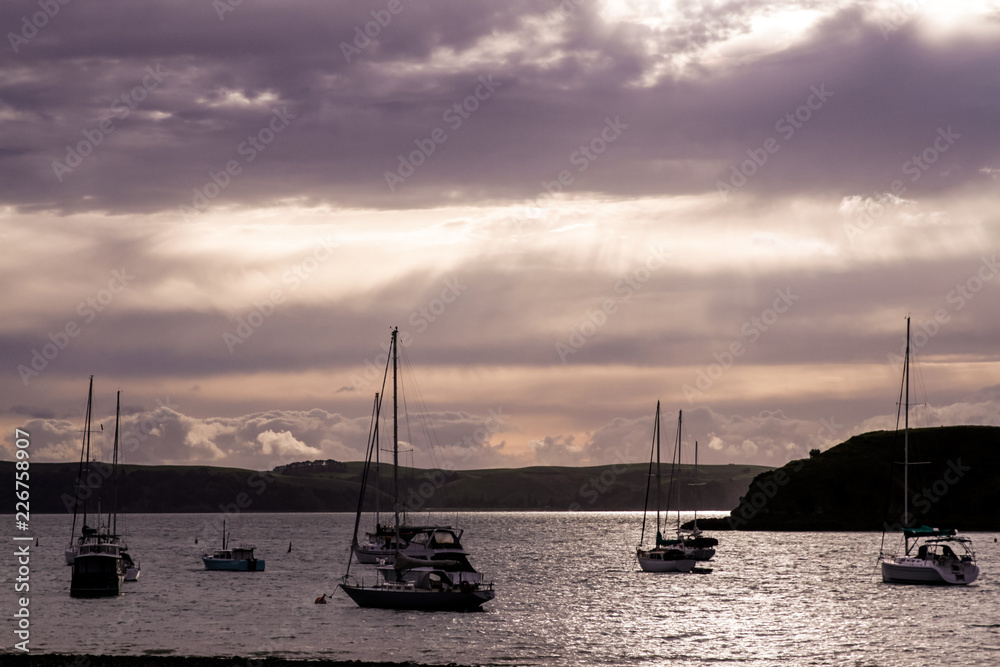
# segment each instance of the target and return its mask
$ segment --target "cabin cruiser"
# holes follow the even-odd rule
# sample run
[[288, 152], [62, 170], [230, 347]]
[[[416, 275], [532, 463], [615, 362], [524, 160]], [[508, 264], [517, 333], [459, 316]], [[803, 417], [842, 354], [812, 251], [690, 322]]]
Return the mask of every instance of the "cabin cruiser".
[[430, 571], [437, 571], [451, 586], [458, 587], [463, 583], [470, 584], [481, 584], [483, 579], [482, 574], [475, 569], [468, 560], [468, 555], [460, 541], [463, 531], [444, 527], [424, 528], [412, 536], [407, 546], [396, 555], [392, 564], [381, 565], [377, 569], [387, 581], [405, 581], [416, 582]]

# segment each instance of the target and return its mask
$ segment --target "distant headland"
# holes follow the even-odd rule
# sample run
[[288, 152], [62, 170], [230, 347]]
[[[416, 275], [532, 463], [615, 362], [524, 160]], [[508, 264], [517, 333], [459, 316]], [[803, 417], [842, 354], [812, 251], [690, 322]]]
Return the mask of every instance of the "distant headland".
[[[207, 466], [156, 466], [126, 465], [120, 467], [120, 509], [130, 513], [293, 512], [352, 512], [356, 511], [364, 463], [323, 460], [291, 463], [266, 472]], [[610, 511], [643, 510], [649, 464], [618, 463], [592, 467], [539, 466], [522, 468], [463, 470], [400, 468], [400, 495], [409, 510], [479, 510]], [[699, 466], [697, 494], [682, 495], [681, 509], [721, 510], [736, 505], [756, 476], [770, 468], [753, 465], [703, 465]], [[31, 463], [31, 508], [34, 513], [72, 513], [78, 463]], [[391, 467], [383, 464], [381, 484], [370, 474], [365, 507], [374, 510], [376, 489], [380, 488], [382, 509], [392, 507]], [[110, 466], [94, 465], [88, 485], [96, 495], [110, 474]], [[694, 480], [693, 466], [684, 465], [677, 482], [686, 485]], [[0, 462], [0, 476], [13, 478], [14, 462]], [[14, 495], [3, 499], [5, 511], [13, 513]]]
[[861, 434], [823, 452], [815, 450], [810, 458], [792, 461], [780, 468], [761, 472], [727, 518], [699, 520], [699, 528], [777, 531], [879, 531], [885, 527], [898, 530], [905, 525], [955, 528], [960, 531], [1000, 531], [1000, 426], [951, 426], [909, 430], [911, 468], [909, 473], [910, 517], [903, 517], [902, 459], [903, 455], [902, 432], [882, 431]]

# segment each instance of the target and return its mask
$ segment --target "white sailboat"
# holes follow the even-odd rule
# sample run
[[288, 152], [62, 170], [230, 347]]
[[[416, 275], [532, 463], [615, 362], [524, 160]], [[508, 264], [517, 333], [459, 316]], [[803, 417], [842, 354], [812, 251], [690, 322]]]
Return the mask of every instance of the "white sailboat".
[[[654, 424], [653, 443], [651, 449], [650, 463], [640, 542], [636, 550], [636, 558], [642, 570], [646, 572], [690, 572], [695, 564], [695, 559], [680, 546], [677, 540], [669, 541], [664, 539], [661, 532], [660, 503], [661, 480], [660, 461], [660, 401], [657, 402]], [[655, 481], [656, 525], [654, 546], [647, 548], [642, 547], [645, 538], [646, 518], [649, 502], [650, 486], [654, 478]], [[678, 443], [681, 436], [682, 413], [680, 413], [677, 433]], [[652, 472], [654, 454], [656, 461], [655, 477]]]
[[[378, 446], [377, 437], [369, 439], [369, 449], [363, 474], [351, 551], [347, 571], [339, 585], [355, 603], [362, 607], [440, 611], [466, 611], [478, 609], [496, 596], [492, 584], [482, 584], [481, 574], [477, 580], [454, 574], [463, 570], [463, 565], [452, 560], [433, 560], [435, 546], [455, 546], [458, 542], [454, 530], [435, 527], [419, 533], [410, 540], [416, 546], [427, 548], [431, 559], [415, 559], [404, 554], [399, 548], [404, 542], [401, 533], [398, 469], [397, 335], [399, 329], [393, 329], [390, 344], [393, 378], [393, 469], [394, 541], [396, 546], [393, 565], [378, 569], [375, 583], [356, 582], [350, 575], [351, 559], [357, 555], [357, 535], [371, 459], [371, 448]], [[421, 535], [428, 537], [423, 543], [416, 538]], [[376, 400], [376, 415], [379, 404]]]
[[[978, 579], [979, 570], [970, 538], [959, 536], [954, 529], [941, 529], [922, 526], [915, 528], [903, 528], [903, 552], [891, 555], [880, 553], [882, 579], [884, 583], [939, 585], [966, 585]], [[911, 464], [909, 460], [909, 432], [908, 421], [909, 399], [910, 325], [908, 316], [903, 374], [903, 381], [905, 393], [904, 413], [903, 509], [904, 523], [910, 523], [909, 504], [908, 469]]]

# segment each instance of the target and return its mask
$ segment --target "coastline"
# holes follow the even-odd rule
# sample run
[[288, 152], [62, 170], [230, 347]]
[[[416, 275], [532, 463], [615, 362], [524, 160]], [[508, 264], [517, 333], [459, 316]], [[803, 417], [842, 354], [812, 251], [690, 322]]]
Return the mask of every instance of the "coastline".
[[453, 663], [438, 665], [410, 662], [386, 662], [382, 661], [290, 659], [271, 657], [215, 656], [151, 655], [95, 655], [48, 653], [19, 653], [2, 653], [4, 665], [29, 665], [33, 667], [301, 667], [472, 667]]

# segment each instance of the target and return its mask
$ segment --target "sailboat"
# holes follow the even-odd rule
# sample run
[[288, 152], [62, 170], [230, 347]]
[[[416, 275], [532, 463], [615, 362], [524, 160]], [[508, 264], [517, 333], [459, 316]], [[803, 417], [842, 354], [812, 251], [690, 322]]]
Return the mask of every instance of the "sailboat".
[[[697, 506], [695, 504], [694, 517], [690, 528], [682, 527], [678, 529], [678, 539], [684, 551], [697, 561], [707, 561], [714, 557], [715, 553], [714, 547], [719, 544], [716, 538], [704, 536], [697, 524]], [[695, 440], [695, 458], [694, 473], [695, 481], [688, 486], [703, 486], [704, 484], [698, 482], [698, 444]], [[680, 461], [679, 451], [677, 460]]]
[[356, 559], [360, 564], [385, 566], [394, 564], [397, 551], [414, 558], [434, 558], [453, 559], [457, 550], [461, 550], [460, 539], [463, 531], [444, 525], [409, 525], [406, 521], [405, 508], [401, 508], [402, 524], [399, 528], [397, 543], [396, 526], [381, 524], [381, 476], [379, 436], [380, 394], [376, 392], [370, 428], [370, 446], [366, 466], [371, 466], [370, 458], [374, 456], [376, 490], [375, 495], [375, 531], [366, 533], [363, 541], [356, 541], [351, 545]]
[[[980, 574], [970, 538], [957, 535], [957, 530], [932, 528], [925, 525], [915, 528], [903, 528], [904, 550], [902, 554], [888, 555], [880, 552], [882, 578], [884, 583], [939, 585], [966, 585], [975, 581]], [[910, 524], [908, 483], [909, 453], [909, 430], [908, 421], [909, 399], [910, 321], [907, 317], [906, 346], [903, 370], [903, 383], [905, 392], [904, 415], [903, 507], [904, 524]]]
[[[480, 581], [460, 580], [456, 582], [451, 573], [451, 563], [426, 559], [414, 559], [402, 554], [399, 546], [404, 544], [401, 531], [398, 473], [398, 410], [397, 387], [398, 349], [397, 343], [398, 328], [394, 328], [391, 335], [390, 348], [392, 364], [393, 396], [393, 469], [394, 559], [392, 571], [415, 573], [409, 577], [390, 576], [388, 572], [378, 571], [375, 582], [366, 585], [363, 579], [359, 584], [350, 575], [350, 566], [358, 545], [357, 536], [373, 449], [378, 447], [377, 437], [370, 437], [357, 509], [354, 535], [346, 573], [339, 585], [355, 603], [362, 607], [440, 611], [468, 611], [478, 609], [496, 596], [492, 584], [485, 585]], [[376, 400], [376, 421], [380, 403]]]
[[[653, 443], [652, 443], [640, 543], [636, 550], [636, 559], [644, 572], [690, 572], [695, 564], [695, 559], [683, 549], [678, 540], [669, 541], [664, 539], [661, 532], [660, 503], [661, 480], [660, 459], [660, 404], [658, 400], [654, 422]], [[645, 537], [646, 524], [651, 484], [655, 480], [656, 525], [654, 546], [647, 548], [642, 547]], [[679, 415], [677, 435], [679, 444], [681, 435], [682, 411]], [[656, 462], [655, 477], [652, 471], [654, 455]], [[680, 511], [678, 506], [678, 522]]]
[[[77, 551], [73, 559], [70, 592], [71, 597], [99, 597], [120, 595], [123, 583], [129, 570], [133, 568], [133, 580], [138, 578], [138, 568], [128, 553], [127, 548], [117, 531], [117, 479], [120, 409], [120, 392], [117, 394], [116, 421], [112, 470], [111, 476], [114, 494], [111, 500], [112, 511], [108, 513], [106, 523], [102, 523], [103, 518], [99, 510], [97, 516], [98, 528], [92, 528], [87, 525], [87, 497], [82, 498], [83, 514], [83, 523], [80, 536], [76, 543]], [[88, 477], [90, 464], [90, 424], [92, 400], [93, 377], [91, 375], [82, 459], [86, 464], [80, 468], [82, 476], [78, 482], [77, 503], [80, 499], [79, 484]]]

